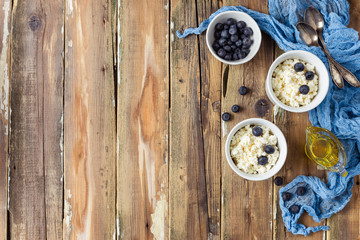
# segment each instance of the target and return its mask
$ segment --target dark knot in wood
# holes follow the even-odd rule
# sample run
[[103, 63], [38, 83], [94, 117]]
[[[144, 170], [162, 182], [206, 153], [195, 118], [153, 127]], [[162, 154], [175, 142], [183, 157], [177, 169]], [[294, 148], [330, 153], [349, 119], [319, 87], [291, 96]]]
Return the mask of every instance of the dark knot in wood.
[[34, 31], [40, 28], [41, 24], [41, 21], [39, 17], [35, 15], [31, 16], [28, 20], [28, 23], [30, 27], [31, 30]]
[[269, 109], [269, 104], [265, 99], [261, 99], [257, 101], [255, 105], [255, 110], [256, 114], [260, 117], [264, 117], [268, 111]]

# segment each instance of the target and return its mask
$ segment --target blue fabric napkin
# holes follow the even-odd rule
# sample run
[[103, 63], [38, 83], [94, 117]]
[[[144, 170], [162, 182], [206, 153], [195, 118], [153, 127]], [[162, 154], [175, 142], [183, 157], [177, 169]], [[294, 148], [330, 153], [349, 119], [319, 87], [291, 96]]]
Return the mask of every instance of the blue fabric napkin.
[[[290, 201], [284, 202], [281, 197], [279, 203], [282, 210], [282, 216], [286, 228], [294, 234], [308, 235], [312, 231], [329, 230], [328, 226], [307, 227], [297, 222], [305, 210], [317, 222], [343, 209], [352, 196], [353, 177], [360, 174], [360, 166], [359, 162], [360, 156], [360, 88], [355, 88], [346, 83], [344, 89], [338, 89], [330, 79], [330, 88], [325, 100], [314, 110], [309, 113], [310, 120], [313, 125], [325, 128], [331, 131], [340, 139], [344, 146], [348, 160], [346, 168], [349, 174], [344, 178], [333, 172], [328, 172], [328, 182], [326, 183], [316, 177], [306, 176], [299, 176], [279, 191], [280, 196], [285, 191], [294, 193], [299, 185], [307, 188], [306, 194], [300, 197], [295, 195]], [[298, 49], [309, 51], [318, 56], [328, 67], [328, 63], [321, 49], [317, 47], [308, 47], [302, 41], [296, 28], [296, 24], [306, 8], [312, 5], [319, 9], [326, 22], [323, 33], [326, 44], [332, 57], [355, 74], [360, 80], [360, 44], [357, 31], [346, 27], [349, 22], [349, 3], [345, 0], [314, 0], [310, 1], [304, 0], [268, 0], [269, 11], [270, 15], [263, 14], [240, 6], [226, 6], [214, 13], [197, 28], [186, 29], [182, 35], [178, 30], [177, 37], [182, 38], [192, 34], [200, 34], [207, 29], [208, 24], [219, 13], [232, 10], [245, 12], [255, 19], [262, 31], [270, 35], [282, 50], [286, 51]], [[289, 211], [289, 207], [294, 204], [300, 205], [300, 212], [294, 215]]]

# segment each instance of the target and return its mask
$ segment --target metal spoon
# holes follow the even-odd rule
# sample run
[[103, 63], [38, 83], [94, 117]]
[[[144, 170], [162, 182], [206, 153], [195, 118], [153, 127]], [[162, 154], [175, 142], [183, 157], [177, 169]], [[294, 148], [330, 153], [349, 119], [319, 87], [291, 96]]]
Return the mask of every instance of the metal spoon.
[[[305, 14], [305, 22], [309, 24], [313, 29], [315, 29], [318, 36], [323, 47], [323, 51], [329, 55], [330, 55], [329, 52], [326, 47], [324, 40], [322, 36], [322, 29], [323, 31], [325, 21], [318, 9], [312, 6], [306, 9]], [[350, 84], [355, 87], [360, 87], [360, 83], [358, 79], [348, 70], [333, 59], [333, 63], [339, 71], [345, 80]]]
[[[323, 19], [321, 14], [315, 7], [311, 6], [312, 7], [308, 7], [305, 11], [305, 15], [304, 19], [306, 23], [310, 25], [314, 30], [316, 30], [318, 36], [324, 48], [325, 52], [329, 53], [325, 44], [322, 37], [322, 30], [324, 26], [324, 19]], [[328, 59], [330, 73], [334, 82], [339, 88], [343, 88], [344, 85], [342, 77], [339, 72], [335, 65]]]
[[[305, 23], [299, 22], [296, 26], [300, 33], [300, 36], [303, 41], [309, 46], [315, 46], [320, 47], [319, 43], [318, 42], [318, 36], [315, 30], [307, 24]], [[334, 67], [335, 68], [330, 68], [330, 71], [333, 81], [337, 87], [342, 88], [343, 88], [344, 84], [342, 78], [336, 68]], [[331, 60], [330, 58], [331, 58], [329, 54], [325, 52], [328, 58], [330, 64]]]

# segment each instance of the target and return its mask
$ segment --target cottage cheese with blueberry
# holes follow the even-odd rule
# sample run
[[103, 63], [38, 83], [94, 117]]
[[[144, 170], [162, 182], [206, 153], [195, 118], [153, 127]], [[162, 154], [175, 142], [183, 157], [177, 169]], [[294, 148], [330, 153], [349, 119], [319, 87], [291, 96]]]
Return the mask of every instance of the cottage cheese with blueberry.
[[[230, 154], [236, 166], [241, 170], [246, 173], [253, 174], [261, 174], [266, 172], [270, 170], [276, 163], [279, 157], [279, 150], [277, 146], [277, 137], [271, 132], [269, 128], [261, 126], [246, 125], [237, 132], [235, 134], [232, 138], [230, 145]], [[254, 134], [253, 128], [261, 128], [261, 133]]]
[[318, 93], [318, 89], [319, 81], [318, 77], [315, 71], [315, 67], [311, 64], [304, 61], [300, 59], [294, 59], [286, 60], [277, 66], [274, 71], [272, 77], [272, 86], [274, 93], [279, 100], [283, 103], [289, 106], [294, 107], [299, 107], [304, 106], [310, 103]]

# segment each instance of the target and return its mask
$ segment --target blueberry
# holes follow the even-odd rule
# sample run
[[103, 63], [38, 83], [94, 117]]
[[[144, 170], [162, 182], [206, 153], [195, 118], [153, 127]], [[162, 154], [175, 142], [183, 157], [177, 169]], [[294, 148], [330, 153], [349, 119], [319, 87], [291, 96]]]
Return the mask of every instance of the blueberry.
[[237, 42], [239, 38], [238, 39], [238, 35], [231, 35], [230, 40], [233, 42]]
[[224, 29], [224, 25], [222, 23], [218, 23], [215, 25], [215, 29], [218, 30], [223, 30]]
[[299, 212], [300, 211], [300, 207], [297, 205], [292, 205], [289, 210], [290, 210], [291, 213], [295, 214]]
[[222, 120], [225, 121], [229, 121], [231, 117], [232, 116], [228, 113], [226, 112], [222, 114]]
[[306, 81], [307, 80], [312, 80], [313, 79], [315, 74], [313, 74], [315, 73], [311, 71], [307, 71], [305, 74]]
[[282, 198], [284, 202], [287, 201], [289, 201], [291, 199], [292, 195], [291, 193], [287, 192], [283, 192], [282, 194]]
[[216, 51], [220, 49], [220, 45], [219, 44], [215, 42], [212, 47], [214, 47], [212, 48]]
[[242, 51], [238, 48], [236, 48], [234, 51], [234, 53], [238, 54]]
[[243, 21], [238, 21], [237, 23], [237, 27], [238, 29], [242, 29], [246, 27], [246, 23]]
[[255, 126], [254, 128], [253, 126], [252, 133], [253, 135], [257, 137], [262, 135], [263, 131], [261, 127], [257, 126]]
[[231, 25], [229, 29], [229, 33], [232, 35], [236, 34], [237, 33], [237, 29], [235, 25]]
[[306, 188], [301, 186], [302, 187], [298, 187], [296, 191], [296, 192], [298, 196], [302, 196], [305, 195], [306, 191]]
[[221, 31], [217, 31], [213, 33], [215, 34], [214, 35], [215, 39], [219, 39], [221, 36]]
[[231, 25], [236, 24], [236, 20], [232, 18], [228, 18], [230, 19], [227, 19], [226, 24]]
[[229, 34], [228, 30], [222, 30], [221, 33], [221, 37], [226, 38], [226, 39], [229, 38]]
[[241, 87], [240, 87], [239, 91], [240, 95], [245, 95], [249, 92], [248, 91], [247, 87], [243, 86]]
[[243, 31], [243, 34], [246, 36], [252, 36], [253, 34], [253, 30], [249, 27], [245, 27]]
[[232, 60], [232, 55], [229, 53], [225, 55], [224, 59], [228, 61]]
[[242, 47], [245, 48], [250, 48], [250, 47], [252, 43], [251, 39], [249, 38], [244, 38], [242, 41]]
[[294, 69], [296, 72], [300, 72], [304, 70], [304, 68], [305, 68], [303, 63], [299, 62], [298, 62], [294, 65]]
[[232, 107], [232, 111], [235, 113], [239, 112], [240, 108], [241, 107], [237, 105], [233, 105]]
[[263, 165], [264, 165], [268, 163], [268, 158], [265, 156], [260, 156], [258, 159], [258, 164]]
[[222, 58], [224, 58], [226, 54], [226, 51], [222, 48], [220, 48], [217, 52], [218, 56]]
[[247, 55], [245, 52], [241, 52], [239, 53], [238, 54], [238, 55], [240, 59], [244, 59]]
[[233, 53], [232, 56], [232, 60], [239, 60], [239, 57], [237, 53]]
[[303, 86], [300, 86], [299, 90], [301, 94], [305, 95], [308, 94], [310, 89], [309, 86], [305, 85], [301, 85]]
[[243, 34], [240, 35], [240, 36], [240, 40], [241, 38], [242, 40], [248, 37]]
[[273, 154], [275, 152], [275, 148], [271, 145], [267, 145], [264, 147], [264, 151], [268, 154]]
[[231, 52], [232, 49], [231, 48], [229, 45], [227, 45], [223, 47], [225, 51], [230, 52]]
[[230, 39], [227, 41], [227, 45], [232, 45], [233, 43]]
[[245, 57], [249, 54], [250, 50], [251, 49], [243, 48], [245, 49], [241, 49], [241, 53], [242, 51], [245, 55]]
[[279, 186], [283, 185], [283, 178], [279, 177], [276, 177], [274, 180], [275, 185]]
[[236, 51], [234, 50], [237, 49], [236, 45], [234, 44], [233, 44], [229, 47], [231, 47], [232, 51]]
[[240, 47], [242, 44], [242, 40], [240, 39], [234, 43], [237, 45], [235, 46]]
[[223, 29], [228, 30], [229, 29], [229, 25], [225, 24], [223, 25]]
[[221, 46], [225, 46], [227, 44], [227, 40], [224, 38], [220, 38], [218, 41], [219, 45]]

